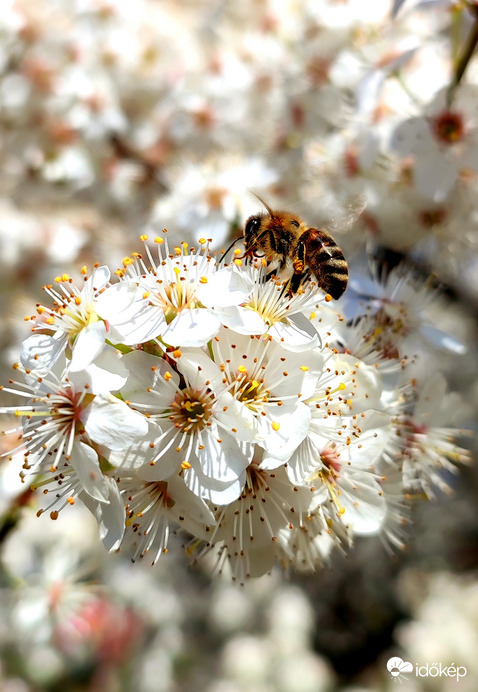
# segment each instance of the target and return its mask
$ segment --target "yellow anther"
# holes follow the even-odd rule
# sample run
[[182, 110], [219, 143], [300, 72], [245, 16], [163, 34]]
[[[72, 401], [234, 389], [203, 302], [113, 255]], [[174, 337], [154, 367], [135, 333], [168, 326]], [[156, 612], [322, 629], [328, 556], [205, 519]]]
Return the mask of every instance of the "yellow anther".
[[188, 247], [188, 243], [186, 241], [182, 241], [182, 243], [181, 244], [184, 249], [187, 249]]
[[145, 291], [142, 295], [143, 299], [147, 299], [150, 295], [150, 291]]
[[247, 372], [247, 368], [244, 366], [242, 365], [237, 368], [238, 372], [242, 373], [246, 373]]
[[168, 370], [164, 375], [164, 379], [167, 381], [171, 380], [173, 376], [172, 375]]
[[130, 257], [124, 257], [122, 261], [123, 266], [125, 267], [134, 263], [134, 260]]
[[202, 245], [206, 244], [207, 242], [208, 241], [204, 238], [200, 238], [198, 242]]
[[338, 389], [342, 391], [346, 389], [346, 387], [345, 383], [340, 383], [338, 387]]
[[37, 311], [39, 315], [42, 315], [45, 311], [45, 307], [41, 306], [38, 306]]
[[332, 300], [332, 296], [329, 294], [327, 294], [324, 299], [326, 303], [327, 302], [330, 302]]
[[202, 284], [206, 284], [208, 281], [206, 276], [202, 276], [200, 279], [200, 283]]
[[82, 275], [86, 275], [87, 273], [87, 269], [86, 265], [85, 265], [81, 267], [80, 272]]
[[185, 461], [184, 460], [181, 464], [181, 468], [185, 470], [191, 468], [191, 464], [189, 462]]
[[178, 277], [180, 273], [181, 273], [181, 271], [179, 267], [174, 267], [173, 270]]
[[69, 497], [68, 496], [67, 501], [70, 505], [74, 505], [75, 504], [75, 500], [74, 497]]
[[273, 422], [272, 423], [272, 428], [274, 431], [278, 431], [280, 428], [280, 423], [279, 423], [275, 421]]
[[309, 367], [304, 365], [299, 367], [301, 368], [300, 369], [305, 372], [309, 370]]
[[164, 239], [160, 237], [156, 237], [154, 240], [154, 243], [159, 244], [160, 244], [164, 243]]
[[316, 313], [315, 312], [311, 312], [310, 316], [309, 317], [310, 320], [314, 319], [316, 317]]
[[55, 322], [55, 320], [53, 316], [50, 316], [50, 317], [46, 319], [46, 323], [50, 325], [53, 325]]
[[240, 255], [242, 251], [240, 250], [242, 249], [236, 248], [233, 253], [236, 256]]
[[180, 247], [176, 246], [175, 248], [174, 246], [174, 251], [176, 255], [181, 255], [182, 253], [182, 251]]
[[173, 351], [172, 354], [175, 358], [180, 358], [182, 354], [181, 350], [177, 349]]
[[242, 266], [242, 260], [237, 258], [235, 260], [234, 258], [234, 263], [238, 266]]
[[140, 235], [140, 239], [143, 243], [144, 242], [148, 240], [148, 236], [144, 234]]
[[265, 258], [262, 258], [261, 261], [262, 266], [265, 267], [267, 266], [267, 262]]
[[74, 301], [76, 305], [80, 305], [82, 301], [81, 297], [80, 296], [76, 296]]

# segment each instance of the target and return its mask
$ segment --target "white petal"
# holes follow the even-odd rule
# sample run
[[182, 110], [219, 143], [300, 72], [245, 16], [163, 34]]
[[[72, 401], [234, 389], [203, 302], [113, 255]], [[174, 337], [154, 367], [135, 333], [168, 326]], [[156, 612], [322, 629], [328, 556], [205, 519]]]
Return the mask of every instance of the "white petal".
[[392, 432], [390, 417], [386, 414], [376, 411], [365, 411], [364, 417], [361, 417], [360, 427], [361, 431], [358, 440], [352, 442], [348, 448], [350, 462], [354, 468], [360, 467], [365, 468], [373, 467], [380, 458], [384, 449], [390, 441], [390, 437]]
[[457, 179], [458, 173], [457, 161], [447, 159], [442, 155], [440, 151], [434, 151], [425, 156], [422, 156], [416, 159], [413, 171], [414, 186], [420, 194], [432, 200], [436, 203], [443, 202], [452, 189]]
[[[173, 466], [169, 466], [165, 469], [161, 461], [152, 466], [151, 465], [155, 455], [155, 447], [162, 434], [161, 428], [153, 421], [147, 420], [148, 429], [146, 433], [138, 440], [124, 449], [111, 451], [108, 456], [108, 461], [117, 469], [119, 473], [133, 472], [138, 474], [144, 480], [161, 480], [167, 477], [177, 469], [177, 463]], [[145, 475], [141, 474], [140, 470], [146, 466]]]
[[94, 294], [99, 291], [105, 287], [109, 281], [111, 275], [108, 266], [103, 265], [94, 269], [94, 270], [91, 276], [87, 281], [87, 285], [91, 287]]
[[211, 536], [206, 530], [206, 526], [214, 526], [216, 523], [214, 515], [203, 500], [196, 494], [192, 492], [186, 484], [183, 477], [176, 472], [166, 479], [168, 484], [168, 493], [174, 502], [174, 506], [172, 510], [175, 514], [183, 517], [180, 522], [182, 527], [197, 537], [202, 537], [206, 539]]
[[[319, 345], [319, 336], [317, 332], [307, 319], [304, 317], [308, 324], [302, 326], [306, 328], [300, 328], [295, 320], [291, 319], [289, 323], [281, 322], [275, 323], [269, 330], [268, 334], [277, 341], [281, 342], [282, 346], [287, 349], [296, 352], [300, 352], [311, 349]], [[301, 318], [299, 315], [293, 317]]]
[[197, 291], [197, 297], [206, 307], [225, 307], [234, 305], [238, 305], [246, 300], [254, 285], [253, 280], [244, 272], [240, 272], [234, 267], [228, 267], [218, 271], [208, 278], [207, 283], [199, 285]]
[[[221, 483], [231, 483], [241, 476], [249, 464], [249, 460], [241, 449], [237, 441], [229, 435], [218, 430], [214, 422], [208, 430], [209, 434], [203, 437], [203, 441], [204, 449], [198, 449], [196, 453], [198, 462], [202, 472], [205, 476]], [[198, 468], [193, 459], [191, 459], [191, 463]]]
[[160, 308], [150, 304], [143, 296], [144, 291], [138, 288], [133, 281], [123, 281], [107, 289], [99, 298], [96, 305], [97, 314], [107, 321], [111, 341], [128, 345], [143, 343], [162, 334], [166, 325], [166, 320], [163, 312]]
[[218, 310], [223, 324], [238, 333], [246, 335], [261, 335], [267, 333], [267, 325], [261, 316], [254, 310], [240, 306], [231, 306], [230, 308]]
[[66, 335], [58, 333], [53, 336], [38, 333], [34, 333], [22, 343], [20, 359], [24, 367], [39, 372], [47, 372], [57, 361], [59, 357], [65, 350], [67, 343]]
[[223, 375], [218, 367], [210, 357], [198, 349], [199, 350], [186, 350], [182, 351], [182, 355], [177, 361], [179, 370], [184, 376], [191, 387], [195, 389], [202, 389], [207, 382], [215, 392], [224, 390]]
[[466, 344], [455, 337], [431, 325], [423, 324], [419, 327], [421, 332], [429, 342], [433, 345], [461, 355], [465, 354], [468, 350]]
[[[133, 351], [123, 357], [122, 361], [129, 372], [129, 377], [121, 392], [123, 398], [135, 404], [143, 404], [152, 406], [154, 411], [160, 412], [169, 407], [174, 398], [179, 381], [179, 377], [175, 370], [162, 359], [142, 351]], [[169, 373], [166, 380], [165, 374]]]
[[109, 486], [100, 468], [97, 452], [89, 446], [80, 441], [74, 445], [70, 458], [70, 462], [75, 471], [82, 486], [87, 494], [91, 497], [101, 502], [108, 502], [109, 496]]
[[106, 324], [102, 321], [98, 321], [87, 325], [81, 330], [74, 344], [71, 361], [69, 369], [72, 372], [84, 369], [99, 355], [105, 346], [106, 332]]
[[358, 112], [362, 115], [369, 115], [376, 106], [386, 75], [384, 69], [375, 69], [367, 73], [363, 79], [361, 79], [357, 86], [356, 93]]
[[[221, 429], [223, 428], [232, 436], [241, 441], [250, 442], [254, 441], [257, 434], [257, 422], [251, 410], [232, 396], [229, 392], [225, 392], [218, 398], [217, 407], [216, 418]], [[236, 429], [236, 433], [232, 432], [232, 428]]]
[[256, 442], [266, 450], [267, 454], [261, 465], [264, 468], [269, 468], [268, 464], [272, 463], [275, 469], [277, 460], [287, 461], [308, 433], [311, 414], [309, 408], [304, 404], [300, 403], [294, 408], [286, 406], [276, 407], [272, 410], [268, 407], [269, 417], [258, 417], [259, 427]]
[[200, 469], [191, 467], [187, 470], [183, 474], [186, 485], [194, 494], [216, 505], [226, 505], [237, 499], [241, 493], [244, 487], [246, 479], [246, 470], [237, 478], [227, 483], [221, 483], [204, 475]]
[[[311, 475], [317, 467], [317, 459], [320, 458], [320, 454], [312, 442], [311, 437], [309, 436], [304, 439], [291, 456], [287, 463], [286, 472], [291, 482], [295, 484], [307, 483]], [[268, 464], [267, 468], [274, 468], [271, 461], [266, 457], [262, 462]]]
[[[277, 397], [301, 394], [301, 399], [307, 399], [314, 393], [318, 377], [324, 366], [324, 358], [318, 348], [308, 351], [297, 353], [287, 350], [273, 342], [268, 352], [268, 361], [266, 385], [273, 382], [277, 383], [273, 390], [273, 394]], [[288, 372], [287, 376], [283, 376], [283, 372]]]
[[105, 350], [101, 352], [94, 362], [90, 363], [84, 370], [69, 373], [70, 380], [80, 389], [88, 387], [91, 394], [96, 394], [117, 391], [126, 383], [128, 375], [128, 371], [119, 355], [117, 351], [110, 346], [106, 346]]
[[124, 534], [125, 526], [125, 508], [116, 481], [112, 478], [106, 477], [105, 479], [109, 487], [109, 503], [98, 502], [94, 502], [92, 498], [85, 493], [80, 494], [80, 498], [85, 505], [92, 513], [95, 517], [98, 523], [100, 537], [108, 551], [114, 551], [119, 548]]
[[132, 441], [146, 435], [149, 426], [145, 417], [129, 408], [126, 404], [112, 395], [104, 394], [98, 394], [86, 409], [82, 419], [87, 433], [92, 440], [100, 444], [106, 445], [110, 450], [120, 450], [129, 447]]
[[118, 317], [124, 310], [128, 310], [135, 301], [138, 294], [138, 289], [136, 284], [131, 281], [125, 280], [111, 286], [98, 296], [95, 306], [97, 314], [104, 320], [115, 322]]
[[390, 145], [392, 149], [402, 156], [412, 155], [417, 156], [429, 151], [433, 146], [433, 142], [430, 127], [423, 117], [416, 117], [401, 122], [395, 129], [392, 134]]
[[204, 345], [218, 333], [221, 323], [219, 316], [211, 310], [206, 308], [194, 308], [196, 309], [184, 310], [178, 314], [163, 332], [162, 337], [164, 342], [172, 346], [193, 347], [199, 347]]
[[386, 501], [380, 485], [369, 472], [354, 472], [350, 478], [340, 478], [340, 486], [342, 493], [341, 498], [349, 494], [354, 498], [353, 502], [347, 502], [343, 516], [343, 521], [350, 526], [353, 532], [360, 535], [368, 535], [378, 533], [386, 516]]

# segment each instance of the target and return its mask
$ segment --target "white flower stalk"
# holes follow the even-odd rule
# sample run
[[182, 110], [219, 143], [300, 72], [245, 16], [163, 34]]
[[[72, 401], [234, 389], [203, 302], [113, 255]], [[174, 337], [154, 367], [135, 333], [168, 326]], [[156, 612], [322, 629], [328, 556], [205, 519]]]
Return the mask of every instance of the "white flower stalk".
[[433, 494], [433, 488], [445, 488], [457, 461], [468, 461], [468, 453], [454, 442], [458, 432], [446, 420], [455, 401], [446, 395], [443, 377], [429, 378], [414, 402], [411, 396], [419, 380], [401, 384], [410, 336], [421, 326], [421, 312], [432, 295], [401, 274], [392, 273], [371, 297], [370, 306], [350, 324], [341, 317], [332, 301], [322, 300], [313, 280], [291, 295], [290, 284], [264, 277], [265, 271], [236, 261], [220, 269], [203, 241], [197, 253], [184, 242], [170, 252], [164, 237], [156, 238], [157, 256], [143, 238], [146, 254], [127, 257], [114, 285], [105, 266], [96, 270], [80, 292], [64, 275], [57, 289], [46, 289], [56, 305], [50, 309], [40, 307], [33, 334], [23, 343], [22, 364], [15, 367], [25, 381], [12, 381], [4, 392], [24, 399], [23, 405], [0, 408], [1, 413], [23, 418], [23, 426], [9, 431], [21, 441], [7, 452], [12, 461], [23, 452], [25, 459], [21, 477], [33, 477], [33, 489], [42, 489], [46, 498], [40, 513], [48, 509], [53, 520], [79, 497], [96, 519], [101, 539], [108, 550], [122, 549], [134, 560], [148, 558], [153, 564], [168, 551], [171, 535], [179, 530], [190, 534], [189, 554], [212, 557], [217, 569], [229, 569], [237, 582], [269, 572], [277, 562], [285, 569], [315, 570], [328, 561], [333, 549], [346, 550], [357, 536], [380, 534], [392, 549], [403, 545], [404, 493]]
[[85, 278], [85, 284], [81, 289], [76, 286], [67, 274], [57, 277], [55, 281], [57, 288], [52, 285], [44, 286], [46, 293], [53, 301], [53, 307], [37, 305], [38, 315], [33, 319], [32, 336], [25, 340], [22, 345], [21, 360], [24, 367], [46, 372], [54, 365], [60, 356], [68, 348], [74, 350], [69, 365], [70, 372], [81, 370], [88, 366], [101, 352], [105, 345], [107, 327], [98, 315], [97, 306], [101, 295], [109, 284], [110, 272], [106, 265], [95, 269], [90, 277], [86, 280], [86, 267], [81, 268]]
[[[233, 267], [218, 270], [214, 258], [207, 253], [207, 242], [202, 238], [198, 254], [184, 242], [170, 253], [167, 243], [163, 237], [156, 237], [158, 255], [155, 259], [149, 247], [145, 244], [145, 259], [137, 253], [124, 260], [125, 269], [121, 273], [121, 281], [109, 289], [102, 303], [101, 314], [111, 328], [113, 341], [130, 345], [143, 343], [153, 339], [160, 339], [161, 343], [173, 346], [196, 347], [205, 345], [220, 329], [221, 319], [213, 307], [226, 307], [240, 303], [246, 298], [252, 287], [252, 282]], [[141, 236], [142, 240], [146, 243], [147, 236]]]

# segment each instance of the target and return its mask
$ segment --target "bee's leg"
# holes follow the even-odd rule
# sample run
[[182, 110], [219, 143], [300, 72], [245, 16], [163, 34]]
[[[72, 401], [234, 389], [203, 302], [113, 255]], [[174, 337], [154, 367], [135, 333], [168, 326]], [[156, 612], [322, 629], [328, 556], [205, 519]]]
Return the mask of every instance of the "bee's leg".
[[292, 294], [298, 293], [297, 292], [303, 282], [308, 276], [308, 272], [304, 272], [302, 273], [294, 273], [291, 278], [289, 282], [289, 293]]
[[303, 242], [299, 242], [296, 247], [292, 261], [294, 272], [290, 280], [289, 291], [292, 294], [296, 293], [302, 283], [306, 278], [309, 273], [305, 264], [305, 246]]
[[256, 253], [259, 248], [259, 241], [261, 241], [261, 250], [264, 251], [262, 256], [265, 256], [267, 253], [267, 247], [274, 252], [276, 252], [276, 244], [275, 239], [273, 234], [270, 230], [266, 230], [261, 233], [250, 245], [246, 247], [244, 254], [239, 259], [249, 259], [259, 257], [261, 257]]

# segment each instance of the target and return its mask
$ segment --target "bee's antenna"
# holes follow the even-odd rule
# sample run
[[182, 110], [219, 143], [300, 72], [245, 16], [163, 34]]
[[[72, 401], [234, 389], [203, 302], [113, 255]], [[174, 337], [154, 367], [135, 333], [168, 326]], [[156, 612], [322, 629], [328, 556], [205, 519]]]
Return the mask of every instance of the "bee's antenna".
[[219, 265], [224, 259], [227, 254], [234, 246], [238, 241], [242, 240], [242, 235], [234, 240], [224, 252], [218, 262]]
[[257, 198], [259, 201], [266, 209], [271, 218], [275, 217], [274, 216], [274, 214], [272, 210], [269, 206], [260, 196], [253, 192], [250, 193]]

